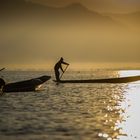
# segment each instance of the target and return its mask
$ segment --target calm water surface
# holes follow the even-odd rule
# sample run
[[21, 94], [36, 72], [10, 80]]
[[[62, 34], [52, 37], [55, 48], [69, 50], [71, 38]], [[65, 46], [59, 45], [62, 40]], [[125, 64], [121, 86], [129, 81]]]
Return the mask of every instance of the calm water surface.
[[[140, 82], [131, 83], [127, 84], [61, 84], [57, 85], [51, 80], [43, 85], [42, 90], [36, 92], [12, 93], [7, 93], [3, 96], [0, 97], [0, 140], [42, 140], [46, 139], [53, 140], [140, 140], [140, 129], [139, 122], [140, 112], [139, 108], [140, 104]], [[123, 76], [140, 74], [140, 71], [109, 71], [97, 70], [90, 72], [68, 72], [64, 75], [63, 79], [77, 79], [98, 78], [102, 78]], [[54, 79], [52, 73], [48, 72], [34, 71], [35, 72], [27, 71], [6, 71], [1, 73], [1, 74], [7, 82], [20, 81], [18, 80], [28, 79], [36, 77], [43, 75], [52, 75], [52, 79]]]

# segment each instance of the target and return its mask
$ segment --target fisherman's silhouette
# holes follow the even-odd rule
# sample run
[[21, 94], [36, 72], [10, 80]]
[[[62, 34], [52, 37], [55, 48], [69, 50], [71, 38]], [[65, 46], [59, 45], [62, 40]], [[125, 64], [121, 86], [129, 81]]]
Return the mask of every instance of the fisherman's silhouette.
[[61, 57], [59, 61], [55, 64], [54, 68], [56, 80], [59, 81], [60, 81], [60, 74], [59, 69], [61, 69], [61, 70], [64, 74], [64, 71], [62, 67], [62, 64], [69, 65], [69, 64], [63, 61], [65, 60]]
[[5, 82], [1, 77], [0, 79], [0, 95], [4, 94], [3, 93], [3, 87], [5, 86]]

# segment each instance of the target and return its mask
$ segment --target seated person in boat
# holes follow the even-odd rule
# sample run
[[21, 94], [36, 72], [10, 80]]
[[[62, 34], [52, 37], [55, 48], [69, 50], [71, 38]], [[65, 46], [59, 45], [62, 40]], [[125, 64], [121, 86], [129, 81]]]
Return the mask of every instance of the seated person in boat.
[[60, 74], [59, 69], [61, 69], [61, 70], [64, 74], [64, 71], [62, 67], [62, 64], [69, 65], [69, 64], [63, 61], [65, 60], [61, 57], [59, 61], [55, 64], [54, 68], [56, 80], [59, 81], [60, 81]]

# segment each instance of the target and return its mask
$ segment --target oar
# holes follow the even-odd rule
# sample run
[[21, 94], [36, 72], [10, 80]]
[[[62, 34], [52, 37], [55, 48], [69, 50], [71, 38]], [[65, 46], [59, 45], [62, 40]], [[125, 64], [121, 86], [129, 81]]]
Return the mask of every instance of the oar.
[[60, 78], [60, 80], [67, 69], [69, 65], [67, 65], [66, 68], [65, 68], [63, 73], [61, 74]]
[[2, 68], [1, 70], [0, 68], [0, 71], [4, 70], [6, 68]]

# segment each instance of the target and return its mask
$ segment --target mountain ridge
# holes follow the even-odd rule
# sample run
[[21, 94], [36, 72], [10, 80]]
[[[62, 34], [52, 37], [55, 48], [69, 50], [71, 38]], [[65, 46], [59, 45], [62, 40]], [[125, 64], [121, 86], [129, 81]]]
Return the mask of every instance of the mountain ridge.
[[[33, 9], [35, 10], [42, 9], [47, 12], [47, 10], [49, 10], [54, 11], [52, 10], [59, 12], [57, 11], [61, 11], [63, 10], [67, 12], [67, 11], [71, 12], [70, 11], [76, 12], [80, 14], [80, 12], [82, 13], [86, 12], [91, 14], [91, 13], [93, 14], [94, 12], [94, 15], [103, 16], [97, 12], [93, 11], [90, 10], [81, 4], [80, 3], [76, 3], [72, 4], [62, 7], [56, 7], [48, 6], [36, 3], [30, 2], [32, 1], [20, 0], [2, 0], [0, 1], [1, 9], [8, 11], [9, 10], [16, 10], [14, 11], [19, 10], [17, 11], [26, 10], [24, 11], [29, 10], [33, 10]], [[26, 9], [21, 8], [21, 7], [25, 7]]]
[[28, 18], [32, 18], [42, 20], [46, 20], [47, 22], [51, 22], [50, 21], [54, 23], [54, 22], [67, 23], [81, 23], [79, 24], [86, 23], [91, 24], [96, 25], [94, 24], [105, 26], [120, 26], [119, 24], [110, 17], [109, 16], [105, 16], [95, 11], [92, 11], [87, 8], [81, 4], [77, 3], [71, 4], [64, 7], [53, 7], [40, 4], [31, 2], [32, 1], [18, 0], [1, 0], [0, 3], [0, 11], [2, 11], [0, 15], [2, 15], [2, 13], [4, 13], [3, 16], [10, 17], [16, 17], [18, 20], [18, 17], [25, 19]]

